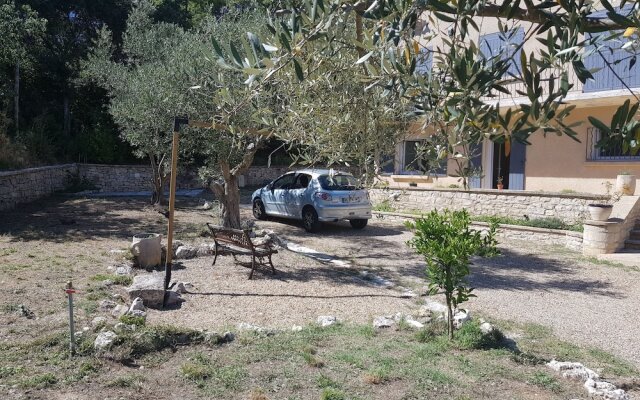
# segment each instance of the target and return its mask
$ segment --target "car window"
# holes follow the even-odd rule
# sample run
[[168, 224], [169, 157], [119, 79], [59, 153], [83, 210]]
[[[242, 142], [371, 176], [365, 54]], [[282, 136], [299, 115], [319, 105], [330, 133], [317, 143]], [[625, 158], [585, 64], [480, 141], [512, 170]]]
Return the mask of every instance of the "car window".
[[318, 180], [321, 186], [324, 190], [352, 190], [359, 189], [361, 186], [357, 179], [351, 175], [341, 174], [334, 175], [323, 175], [318, 177]]
[[298, 175], [292, 188], [295, 189], [304, 189], [308, 187], [311, 180], [311, 175], [302, 173]]
[[273, 189], [290, 189], [293, 185], [295, 177], [295, 174], [291, 173], [293, 174], [288, 174], [283, 176], [275, 181], [272, 186]]

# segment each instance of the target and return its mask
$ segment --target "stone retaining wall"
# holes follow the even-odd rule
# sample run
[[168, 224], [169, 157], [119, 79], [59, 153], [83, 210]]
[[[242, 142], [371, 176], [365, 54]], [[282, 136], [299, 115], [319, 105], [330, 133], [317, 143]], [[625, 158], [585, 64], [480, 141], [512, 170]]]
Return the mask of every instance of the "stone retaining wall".
[[[149, 165], [113, 165], [91, 164], [78, 164], [78, 171], [80, 178], [95, 186], [99, 191], [108, 192], [129, 192], [148, 191], [152, 189], [152, 172]], [[196, 173], [192, 171], [182, 171], [178, 169], [179, 174], [177, 178], [177, 187], [181, 189], [203, 188], [203, 184], [198, 178]], [[167, 180], [167, 189], [169, 184], [169, 180]]]
[[8, 171], [0, 172], [0, 210], [12, 209], [18, 204], [33, 201], [47, 196], [68, 186], [69, 179], [77, 173], [77, 166], [74, 164], [61, 165], [26, 169], [14, 171]]
[[[550, 229], [513, 225], [500, 224], [497, 234], [501, 239], [534, 241], [544, 245], [552, 245], [563, 246], [572, 250], [578, 251], [582, 251], [583, 234], [580, 232]], [[395, 221], [399, 223], [403, 223], [408, 220], [414, 220], [418, 217], [414, 215], [398, 213], [378, 212], [374, 212], [374, 218], [379, 218], [388, 221]], [[489, 224], [482, 222], [472, 222], [472, 228], [483, 231], [488, 230]]]
[[281, 175], [295, 168], [296, 167], [280, 166], [267, 167], [265, 166], [253, 166], [255, 167], [250, 167], [248, 171], [243, 174], [244, 178], [244, 186], [263, 186], [270, 182]]
[[471, 215], [486, 216], [501, 216], [522, 219], [526, 215], [530, 218], [557, 218], [569, 224], [579, 223], [585, 220], [588, 212], [588, 204], [606, 199], [606, 196], [596, 195], [569, 195], [557, 193], [487, 190], [477, 190], [467, 191], [447, 189], [408, 189], [402, 190], [370, 189], [370, 195], [374, 206], [387, 200], [392, 210], [398, 212], [426, 212], [436, 209], [441, 210], [447, 208], [453, 210], [467, 209]]
[[622, 196], [619, 201], [613, 204], [613, 208], [611, 216], [607, 221], [595, 221], [589, 220], [584, 222], [584, 239], [583, 254], [589, 256], [612, 253], [619, 251], [625, 247], [625, 242], [629, 237], [630, 232], [640, 219], [640, 196]]

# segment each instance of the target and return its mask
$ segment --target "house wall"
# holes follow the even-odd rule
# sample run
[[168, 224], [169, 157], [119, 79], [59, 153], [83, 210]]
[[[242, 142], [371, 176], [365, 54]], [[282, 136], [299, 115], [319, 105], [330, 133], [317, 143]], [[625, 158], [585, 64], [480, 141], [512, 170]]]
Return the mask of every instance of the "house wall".
[[579, 143], [566, 136], [559, 137], [551, 134], [545, 137], [536, 132], [530, 139], [531, 145], [526, 148], [525, 179], [525, 189], [533, 191], [546, 191], [550, 192], [573, 191], [581, 193], [591, 193], [606, 194], [605, 182], [609, 182], [615, 187], [616, 176], [623, 171], [628, 171], [640, 179], [640, 160], [623, 162], [619, 161], [587, 161], [587, 129], [591, 126], [588, 122], [588, 116], [593, 116], [604, 121], [609, 121], [616, 110], [617, 106], [586, 107], [584, 106], [575, 108], [568, 122], [583, 121], [582, 125], [577, 128]]

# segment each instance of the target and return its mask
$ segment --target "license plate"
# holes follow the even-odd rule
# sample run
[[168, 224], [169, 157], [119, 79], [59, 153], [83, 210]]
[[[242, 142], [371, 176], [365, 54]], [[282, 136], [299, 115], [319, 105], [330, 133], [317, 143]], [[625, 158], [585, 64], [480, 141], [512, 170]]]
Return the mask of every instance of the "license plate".
[[342, 198], [342, 202], [344, 203], [353, 202], [360, 202], [360, 197], [348, 196], [350, 197], [346, 197]]

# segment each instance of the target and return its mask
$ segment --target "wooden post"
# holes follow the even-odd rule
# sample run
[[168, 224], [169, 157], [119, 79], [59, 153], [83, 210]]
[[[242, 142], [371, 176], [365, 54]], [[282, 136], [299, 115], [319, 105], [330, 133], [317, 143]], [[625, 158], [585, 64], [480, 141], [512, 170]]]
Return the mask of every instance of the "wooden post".
[[165, 265], [165, 276], [164, 289], [167, 290], [171, 281], [172, 263], [172, 253], [173, 229], [175, 206], [176, 185], [177, 167], [178, 150], [180, 133], [179, 132], [181, 123], [185, 123], [185, 119], [175, 118], [174, 123], [174, 127], [172, 143], [172, 162], [170, 184], [169, 213], [167, 240], [166, 260]]

